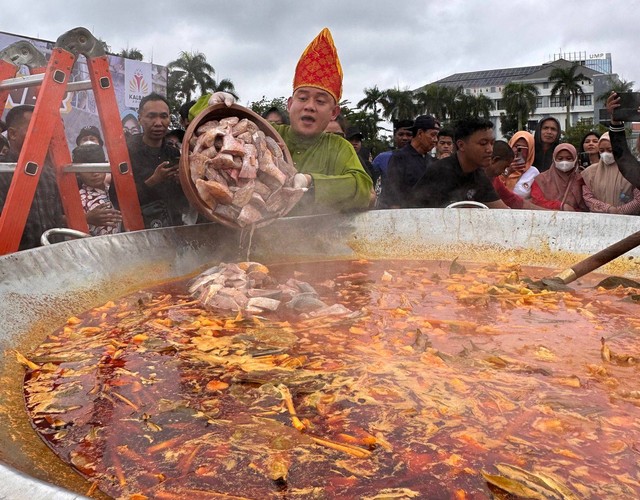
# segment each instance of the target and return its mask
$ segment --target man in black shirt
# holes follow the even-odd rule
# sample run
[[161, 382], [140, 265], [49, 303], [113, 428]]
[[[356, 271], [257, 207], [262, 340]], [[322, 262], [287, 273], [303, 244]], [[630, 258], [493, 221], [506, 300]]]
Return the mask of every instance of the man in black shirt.
[[410, 143], [401, 149], [393, 152], [387, 168], [387, 173], [382, 192], [382, 207], [387, 208], [412, 208], [413, 191], [417, 181], [421, 178], [427, 169], [427, 165], [435, 160], [429, 153], [436, 144], [440, 128], [440, 124], [433, 116], [423, 115], [417, 117], [412, 128], [413, 137]]
[[[139, 108], [139, 121], [143, 130], [142, 134], [131, 135], [127, 140], [133, 175], [146, 229], [153, 228], [182, 225], [182, 215], [188, 208], [188, 202], [179, 183], [178, 168], [180, 152], [176, 147], [166, 141], [165, 137], [170, 124], [169, 104], [164, 97], [154, 92], [141, 100]], [[115, 191], [111, 185], [109, 194], [117, 209], [118, 204], [114, 197]]]
[[414, 206], [435, 208], [444, 207], [454, 202], [463, 201], [475, 201], [483, 203], [491, 208], [509, 208], [499, 197], [484, 171], [491, 163], [494, 142], [493, 125], [490, 121], [471, 117], [457, 121], [454, 130], [454, 136], [456, 143], [456, 152], [452, 155], [429, 165], [425, 173], [417, 183], [414, 190], [415, 196], [413, 202]]

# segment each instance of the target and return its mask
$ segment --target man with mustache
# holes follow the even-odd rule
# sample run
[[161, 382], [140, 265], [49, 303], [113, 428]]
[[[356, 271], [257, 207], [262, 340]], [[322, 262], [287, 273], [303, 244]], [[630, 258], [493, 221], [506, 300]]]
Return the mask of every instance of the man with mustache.
[[[352, 145], [345, 139], [335, 134], [323, 133], [328, 123], [340, 114], [339, 102], [342, 91], [342, 70], [330, 31], [325, 28], [309, 45], [303, 53], [296, 67], [293, 85], [293, 94], [288, 100], [287, 108], [291, 125], [273, 125], [287, 145], [299, 174], [295, 175], [294, 186], [309, 189], [289, 215], [295, 215], [367, 209], [373, 196], [373, 185], [371, 179], [362, 166]], [[219, 92], [209, 96], [203, 96], [189, 112], [192, 118], [208, 105], [223, 102], [228, 105], [233, 104], [233, 97], [225, 93]]]

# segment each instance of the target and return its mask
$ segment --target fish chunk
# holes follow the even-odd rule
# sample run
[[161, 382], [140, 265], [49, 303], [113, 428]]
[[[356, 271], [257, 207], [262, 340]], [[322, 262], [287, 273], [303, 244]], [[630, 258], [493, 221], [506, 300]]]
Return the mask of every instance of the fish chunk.
[[275, 299], [264, 297], [253, 297], [248, 300], [247, 307], [256, 307], [265, 310], [276, 311], [281, 303], [281, 301]]
[[201, 154], [196, 153], [192, 153], [189, 157], [189, 163], [191, 178], [194, 183], [199, 179], [203, 178], [205, 174], [205, 170], [210, 159], [206, 156]]
[[247, 204], [247, 205], [243, 207], [237, 219], [237, 223], [242, 227], [249, 225], [254, 224], [259, 221], [263, 218], [261, 211], [256, 208], [251, 204]]
[[221, 154], [229, 154], [233, 156], [244, 156], [244, 144], [230, 134], [228, 134], [223, 137], [223, 143], [222, 147], [220, 151]]
[[218, 203], [225, 205], [231, 204], [233, 199], [233, 195], [227, 186], [219, 182], [213, 181], [206, 181], [200, 178], [196, 183], [196, 187], [199, 193], [203, 192], [207, 194], [207, 198], [212, 197]]
[[232, 205], [239, 207], [243, 207], [248, 204], [251, 200], [253, 195], [255, 182], [251, 181], [242, 187], [238, 188], [235, 188], [235, 191], [233, 195], [233, 200]]
[[229, 116], [231, 117], [227, 117], [220, 120], [220, 124], [223, 125], [227, 125], [228, 127], [232, 127], [237, 124], [239, 123], [240, 119], [236, 116]]
[[216, 157], [211, 160], [211, 165], [218, 169], [232, 169], [236, 166], [232, 155], [225, 153], [219, 153]]
[[196, 131], [195, 135], [199, 136], [208, 131], [214, 128], [220, 127], [219, 126], [219, 121], [215, 120], [211, 120], [204, 123], [197, 128]]
[[197, 153], [204, 149], [210, 148], [214, 145], [216, 138], [220, 136], [224, 136], [226, 130], [219, 127], [208, 129], [205, 133], [198, 137], [195, 145], [193, 151], [195, 153]]

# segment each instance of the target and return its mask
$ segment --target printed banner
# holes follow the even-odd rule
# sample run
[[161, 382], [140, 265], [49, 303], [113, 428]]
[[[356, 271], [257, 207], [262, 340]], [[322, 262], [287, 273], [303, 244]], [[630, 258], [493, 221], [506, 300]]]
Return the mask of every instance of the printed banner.
[[125, 77], [125, 106], [131, 108], [137, 109], [142, 98], [148, 95], [152, 92], [152, 69], [150, 64], [139, 61], [124, 59]]

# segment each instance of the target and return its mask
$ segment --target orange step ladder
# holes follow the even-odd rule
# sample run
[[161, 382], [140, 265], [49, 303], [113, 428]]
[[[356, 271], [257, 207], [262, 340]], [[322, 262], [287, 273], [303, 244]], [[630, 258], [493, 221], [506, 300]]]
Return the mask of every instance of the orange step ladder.
[[[10, 90], [28, 87], [39, 87], [35, 107], [17, 163], [4, 167], [14, 171], [12, 179], [0, 217], [0, 255], [17, 251], [19, 246], [42, 169], [50, 167], [44, 163], [48, 151], [56, 173], [57, 183], [69, 228], [88, 233], [88, 227], [82, 206], [75, 172], [110, 171], [116, 189], [125, 228], [130, 231], [144, 229], [144, 225], [121, 122], [108, 61], [101, 43], [86, 28], [74, 28], [58, 38], [48, 63], [44, 66], [44, 57], [27, 41], [11, 45], [17, 50], [3, 50], [0, 56], [5, 56], [0, 62], [0, 116], [4, 110]], [[109, 163], [92, 165], [72, 164], [60, 111], [62, 101], [67, 91], [93, 89]], [[74, 63], [80, 53], [86, 57], [90, 80], [85, 82], [69, 82]], [[32, 75], [25, 77], [15, 77], [21, 64], [29, 67]]]

